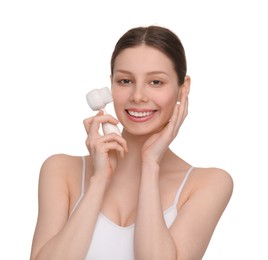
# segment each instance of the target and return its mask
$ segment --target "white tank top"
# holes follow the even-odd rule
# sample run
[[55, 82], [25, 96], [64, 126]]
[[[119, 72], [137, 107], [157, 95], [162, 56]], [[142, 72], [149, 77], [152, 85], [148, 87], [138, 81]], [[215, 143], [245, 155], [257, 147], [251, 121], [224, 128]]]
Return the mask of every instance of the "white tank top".
[[[134, 260], [134, 234], [135, 224], [128, 226], [124, 227], [120, 226], [113, 222], [100, 212], [99, 214], [95, 228], [90, 246], [85, 260]], [[185, 184], [187, 179], [194, 167], [191, 167], [187, 172], [177, 192], [172, 206], [165, 210], [163, 213], [166, 224], [168, 228], [172, 225], [177, 215], [177, 204], [182, 190]], [[83, 162], [82, 177], [82, 187], [80, 196], [74, 207], [72, 211], [73, 212], [79, 203], [82, 198], [84, 194], [85, 188], [85, 174], [86, 170], [85, 163], [85, 159], [86, 158], [82, 157]]]

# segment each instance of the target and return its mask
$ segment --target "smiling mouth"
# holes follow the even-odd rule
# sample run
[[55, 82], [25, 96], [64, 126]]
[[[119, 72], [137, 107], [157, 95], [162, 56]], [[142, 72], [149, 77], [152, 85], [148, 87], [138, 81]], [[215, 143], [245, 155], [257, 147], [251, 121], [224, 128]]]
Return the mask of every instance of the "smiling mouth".
[[131, 116], [137, 118], [145, 118], [152, 115], [155, 111], [156, 113], [156, 110], [147, 111], [141, 112], [129, 110], [126, 110], [127, 113]]

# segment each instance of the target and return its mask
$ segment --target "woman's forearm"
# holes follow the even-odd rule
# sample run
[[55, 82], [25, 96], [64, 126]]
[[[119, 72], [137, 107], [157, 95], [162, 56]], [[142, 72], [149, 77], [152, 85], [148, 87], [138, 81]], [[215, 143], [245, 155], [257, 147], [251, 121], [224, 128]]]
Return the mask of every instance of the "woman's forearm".
[[158, 164], [150, 163], [143, 163], [138, 205], [135, 232], [135, 255], [137, 260], [145, 260], [149, 259], [154, 260], [164, 260], [162, 259], [172, 260], [176, 260], [176, 247], [165, 223], [161, 201], [159, 186], [159, 168]]
[[95, 225], [100, 211], [103, 199], [104, 194], [106, 189], [106, 181], [99, 176], [94, 176], [91, 180], [87, 191], [74, 212], [73, 213], [68, 220], [66, 224], [60, 232], [47, 242], [47, 243], [40, 251], [37, 257], [32, 259], [40, 260], [43, 259], [67, 259], [84, 259], [88, 250], [94, 230]]

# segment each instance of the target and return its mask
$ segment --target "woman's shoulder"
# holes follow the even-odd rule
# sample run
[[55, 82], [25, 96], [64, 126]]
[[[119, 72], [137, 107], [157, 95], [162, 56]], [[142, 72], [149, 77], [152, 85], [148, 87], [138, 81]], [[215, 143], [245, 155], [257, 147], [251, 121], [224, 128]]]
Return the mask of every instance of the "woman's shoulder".
[[82, 158], [81, 156], [77, 156], [65, 154], [53, 154], [45, 159], [41, 167], [40, 174], [40, 179], [60, 179], [63, 181], [68, 181], [68, 180], [73, 174], [77, 175], [77, 173], [82, 171]]
[[208, 168], [200, 167], [193, 167], [193, 169], [195, 173], [196, 176], [205, 182], [217, 181], [230, 183], [230, 185], [233, 181], [231, 176], [230, 173], [225, 170], [221, 168], [213, 167], [206, 167]]
[[51, 196], [55, 197], [59, 196], [61, 199], [66, 197], [72, 202], [80, 194], [81, 190], [83, 163], [82, 158], [85, 156], [77, 156], [65, 154], [55, 154], [46, 158], [42, 164], [39, 176], [39, 193], [43, 197], [47, 197], [48, 190]]
[[169, 175], [173, 178], [177, 179], [178, 176], [184, 176], [190, 169], [189, 179], [187, 182], [189, 190], [196, 190], [201, 189], [206, 186], [207, 189], [212, 189], [216, 186], [222, 186], [225, 191], [231, 193], [233, 188], [233, 180], [230, 173], [225, 170], [221, 168], [213, 167], [201, 167], [193, 165], [190, 163], [179, 157], [173, 153], [169, 153], [165, 162], [164, 168], [167, 172], [176, 173]]
[[233, 189], [233, 179], [230, 173], [225, 170], [221, 168], [211, 167], [207, 168], [195, 167], [192, 172], [193, 178], [193, 183], [195, 187], [195, 190], [202, 190], [211, 191], [224, 194], [229, 197], [232, 193]]
[[74, 167], [80, 163], [81, 165], [81, 156], [77, 156], [65, 154], [53, 154], [45, 159], [41, 167], [41, 170], [53, 169], [56, 170], [63, 170], [65, 171], [70, 169]]

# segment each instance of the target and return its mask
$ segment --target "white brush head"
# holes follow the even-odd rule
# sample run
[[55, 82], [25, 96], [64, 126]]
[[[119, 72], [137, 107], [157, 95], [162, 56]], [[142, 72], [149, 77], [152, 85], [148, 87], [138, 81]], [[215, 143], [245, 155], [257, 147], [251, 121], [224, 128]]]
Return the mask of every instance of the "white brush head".
[[87, 101], [88, 104], [93, 111], [97, 111], [104, 108], [106, 105], [107, 104], [113, 101], [111, 93], [108, 87], [106, 87], [99, 89], [95, 89], [87, 93], [86, 97]]

